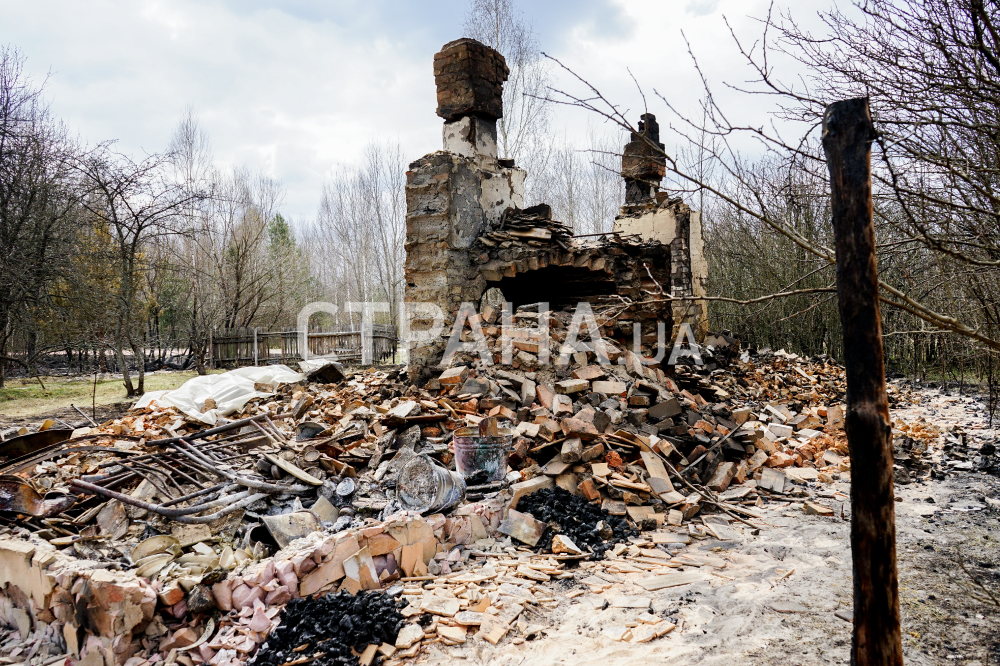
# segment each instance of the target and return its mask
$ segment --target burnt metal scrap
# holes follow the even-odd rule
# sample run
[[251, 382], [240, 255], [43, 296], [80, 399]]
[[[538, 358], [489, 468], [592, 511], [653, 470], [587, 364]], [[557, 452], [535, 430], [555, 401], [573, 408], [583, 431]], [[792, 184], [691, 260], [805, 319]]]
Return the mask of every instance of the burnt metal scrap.
[[[249, 438], [243, 433], [213, 440], [208, 437], [223, 435], [269, 418], [262, 415], [196, 433], [187, 438], [175, 437], [145, 443], [153, 452], [143, 454], [102, 447], [82, 447], [71, 444], [47, 447], [44, 451], [11, 462], [0, 471], [18, 472], [44, 461], [78, 455], [84, 452], [107, 453], [112, 459], [96, 464], [96, 474], [85, 474], [69, 479], [70, 493], [45, 500], [25, 481], [15, 476], [4, 476], [0, 486], [0, 510], [24, 513], [38, 517], [53, 517], [90, 495], [108, 498], [188, 524], [209, 523], [273, 494], [280, 493], [302, 494], [311, 490], [306, 486], [267, 482], [257, 475], [233, 471], [235, 461], [257, 456], [240, 449], [241, 444], [260, 441], [255, 437]], [[145, 483], [165, 500], [161, 503], [154, 503], [114, 490], [135, 482]], [[195, 516], [211, 509], [218, 509], [209, 515]]]
[[36, 517], [47, 517], [57, 514], [76, 503], [76, 497], [64, 495], [53, 498], [44, 498], [28, 483], [16, 476], [3, 474], [0, 478], [0, 511], [11, 511], [30, 515]]
[[58, 429], [52, 428], [11, 438], [0, 443], [0, 461], [8, 461], [31, 455], [41, 450], [50, 448], [70, 438], [71, 431], [64, 429]]

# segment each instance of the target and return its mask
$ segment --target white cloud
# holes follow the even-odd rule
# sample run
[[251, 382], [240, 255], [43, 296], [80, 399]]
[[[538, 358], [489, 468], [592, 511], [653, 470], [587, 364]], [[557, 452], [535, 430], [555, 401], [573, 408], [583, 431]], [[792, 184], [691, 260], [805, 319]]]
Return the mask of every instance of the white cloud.
[[[47, 89], [56, 114], [90, 143], [117, 138], [122, 149], [136, 153], [162, 150], [185, 108], [192, 104], [211, 137], [216, 159], [225, 164], [247, 163], [269, 170], [289, 187], [283, 211], [295, 219], [310, 217], [315, 212], [323, 179], [339, 164], [354, 162], [371, 138], [400, 140], [405, 155], [413, 159], [440, 147], [440, 119], [436, 118], [431, 58], [442, 43], [460, 35], [464, 1], [414, 3], [388, 0], [329, 2], [306, 0], [282, 3], [250, 1], [212, 2], [139, 0], [132, 2], [53, 0], [34, 2], [0, 0], [0, 42], [17, 47], [28, 57], [28, 69], [39, 79], [52, 69]], [[721, 14], [729, 14], [738, 30], [757, 30], [745, 15], [762, 15], [768, 4], [763, 0], [687, 0], [624, 2], [561, 0], [522, 8], [537, 27], [542, 46], [608, 93], [637, 117], [643, 104], [627, 74], [628, 67], [646, 87], [683, 101], [696, 100], [701, 91], [679, 32], [684, 29], [710, 78], [742, 80]], [[580, 110], [559, 109], [555, 120], [560, 132], [583, 139], [589, 118]]]

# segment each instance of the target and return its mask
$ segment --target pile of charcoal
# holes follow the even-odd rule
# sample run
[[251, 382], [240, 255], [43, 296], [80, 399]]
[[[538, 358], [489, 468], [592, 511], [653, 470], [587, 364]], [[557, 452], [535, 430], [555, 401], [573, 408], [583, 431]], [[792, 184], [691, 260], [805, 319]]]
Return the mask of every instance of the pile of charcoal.
[[554, 535], [562, 534], [568, 537], [580, 548], [591, 551], [595, 560], [603, 559], [605, 552], [619, 542], [625, 542], [629, 536], [638, 536], [639, 532], [631, 527], [623, 517], [612, 516], [598, 505], [589, 503], [585, 498], [572, 494], [560, 487], [539, 490], [524, 497], [518, 503], [518, 510], [532, 515], [535, 519], [550, 524], [536, 545], [536, 552], [550, 552]]
[[[360, 663], [358, 657], [368, 645], [394, 644], [405, 620], [399, 612], [405, 603], [384, 592], [360, 592], [356, 595], [342, 591], [320, 597], [308, 597], [291, 600], [285, 608], [279, 625], [272, 633], [251, 662], [255, 666], [278, 666], [288, 663], [306, 663], [300, 660], [306, 659], [313, 666], [355, 666]], [[380, 663], [377, 659], [371, 663]]]

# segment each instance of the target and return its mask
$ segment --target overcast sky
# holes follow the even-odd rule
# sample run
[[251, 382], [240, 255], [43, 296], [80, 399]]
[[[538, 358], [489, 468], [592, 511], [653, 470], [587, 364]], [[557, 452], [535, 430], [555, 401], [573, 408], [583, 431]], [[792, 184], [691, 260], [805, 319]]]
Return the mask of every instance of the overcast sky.
[[[55, 113], [88, 144], [115, 138], [122, 150], [136, 154], [162, 151], [186, 107], [192, 106], [209, 136], [219, 165], [249, 164], [265, 169], [288, 187], [282, 211], [297, 221], [314, 217], [322, 183], [337, 166], [355, 162], [369, 140], [399, 140], [408, 159], [439, 149], [441, 121], [436, 115], [432, 57], [444, 43], [461, 36], [466, 0], [295, 0], [275, 3], [262, 0], [132, 0], [117, 2], [94, 0], [0, 0], [0, 43], [16, 47], [27, 59], [27, 71], [39, 81], [48, 76], [46, 91]], [[722, 90], [722, 82], [740, 83], [747, 78], [722, 17], [751, 44], [761, 30], [752, 18], [765, 15], [769, 0], [523, 0], [519, 6], [537, 34], [542, 49], [580, 73], [637, 117], [644, 106], [627, 69], [650, 91], [654, 88], [682, 106], [702, 94], [680, 32], [686, 33], [706, 75]], [[591, 119], [581, 109], [559, 108], [552, 127], [582, 145]], [[759, 119], [765, 116], [767, 99], [734, 100], [737, 110]], [[808, 19], [824, 1], [796, 2], [795, 13]], [[581, 91], [564, 77], [557, 77], [556, 84]]]

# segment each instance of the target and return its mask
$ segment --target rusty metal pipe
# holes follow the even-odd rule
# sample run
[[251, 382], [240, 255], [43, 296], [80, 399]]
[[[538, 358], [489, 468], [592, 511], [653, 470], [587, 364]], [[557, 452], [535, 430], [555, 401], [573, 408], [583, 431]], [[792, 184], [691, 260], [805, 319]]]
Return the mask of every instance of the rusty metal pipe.
[[[126, 462], [139, 466], [141, 461], [149, 461], [158, 462], [166, 469], [162, 470], [146, 465], [145, 469], [155, 469], [157, 473], [165, 476], [179, 488], [183, 494], [183, 490], [171, 476], [175, 473], [202, 490], [206, 486], [170, 463], [194, 469], [189, 462], [182, 458], [175, 459], [170, 453], [139, 455]], [[126, 474], [135, 474], [125, 463], [117, 461], [107, 461], [98, 465], [99, 468], [110, 468], [119, 467], [130, 471]], [[90, 482], [95, 482], [116, 477], [120, 472], [113, 472], [103, 477], [95, 476], [89, 478], [84, 475], [83, 480]], [[211, 481], [215, 481], [209, 474], [195, 470]]]
[[215, 481], [209, 475], [191, 466], [189, 462], [181, 458], [164, 452], [160, 461], [161, 465], [178, 474], [183, 478], [200, 489], [207, 487], [192, 476], [183, 471], [180, 467], [185, 467], [191, 470], [193, 474], [201, 474], [210, 482]]
[[227, 492], [239, 487], [239, 484], [233, 484], [221, 483], [214, 486], [185, 495], [162, 503], [161, 506], [171, 506], [179, 503], [185, 501], [213, 493], [217, 491], [222, 491]]
[[[262, 493], [249, 494], [248, 490], [232, 496], [227, 496], [214, 501], [193, 507], [174, 509], [138, 500], [127, 495], [75, 479], [70, 482], [75, 487], [86, 492], [118, 500], [124, 503], [161, 515], [168, 517], [177, 522], [188, 524], [200, 524], [212, 522], [223, 516], [246, 507], [261, 499], [266, 498], [268, 494]], [[197, 517], [188, 515], [213, 508], [223, 504], [229, 505], [224, 509], [211, 515]]]
[[219, 472], [216, 468], [213, 461], [200, 456], [198, 451], [183, 439], [181, 442], [174, 444], [173, 454], [179, 454], [180, 458], [185, 460], [186, 465], [204, 475], [207, 474], [218, 476]]
[[[132, 469], [150, 483], [154, 488], [168, 499], [174, 499], [174, 494], [168, 490], [167, 483], [171, 482], [183, 495], [184, 491], [170, 476], [157, 468], [139, 463], [133, 463]], [[162, 477], [165, 477], [166, 482]]]
[[85, 446], [74, 446], [72, 447], [60, 447], [34, 455], [29, 458], [25, 457], [10, 461], [0, 468], [0, 474], [9, 474], [19, 472], [38, 463], [64, 455], [70, 455], [77, 452], [96, 452], [107, 453], [112, 455], [131, 456], [136, 454], [111, 447]]
[[102, 485], [109, 484], [121, 480], [127, 480], [137, 475], [131, 470], [122, 470], [111, 473], [100, 475], [84, 475], [80, 477], [85, 481]]
[[199, 504], [181, 508], [181, 515], [189, 515], [229, 504], [233, 502], [238, 502], [254, 494], [248, 489], [232, 495], [224, 495], [213, 500], [209, 500]]
[[[244, 419], [238, 420], [225, 425], [191, 434], [164, 439], [145, 442], [148, 445], [165, 445], [174, 444], [184, 439], [188, 440], [195, 439], [203, 439], [206, 437], [227, 432], [232, 430], [266, 418], [271, 415], [265, 413]], [[289, 418], [293, 415], [289, 412], [272, 416], [275, 420]]]
[[[241, 476], [224, 469], [216, 469], [215, 472], [235, 482], [250, 488], [270, 493], [276, 493], [281, 492], [285, 493], [300, 494], [309, 492], [314, 489], [303, 486], [282, 486], [265, 482], [250, 478]], [[180, 441], [181, 446], [176, 449], [203, 465], [207, 464], [211, 466], [211, 461], [199, 461], [200, 453], [186, 441], [182, 438]]]

